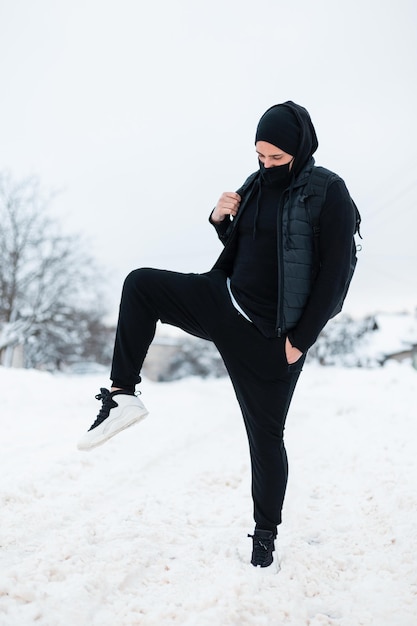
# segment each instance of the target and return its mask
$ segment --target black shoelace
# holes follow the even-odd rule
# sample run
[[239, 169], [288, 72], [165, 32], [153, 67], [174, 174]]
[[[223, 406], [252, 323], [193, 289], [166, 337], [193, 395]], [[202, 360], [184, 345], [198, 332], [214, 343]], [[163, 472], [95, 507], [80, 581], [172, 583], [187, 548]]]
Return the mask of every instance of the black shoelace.
[[96, 399], [102, 401], [102, 406], [99, 412], [95, 421], [92, 425], [89, 430], [92, 430], [104, 421], [109, 415], [110, 410], [118, 405], [113, 399], [109, 390], [105, 388], [100, 388], [100, 393], [95, 396]]

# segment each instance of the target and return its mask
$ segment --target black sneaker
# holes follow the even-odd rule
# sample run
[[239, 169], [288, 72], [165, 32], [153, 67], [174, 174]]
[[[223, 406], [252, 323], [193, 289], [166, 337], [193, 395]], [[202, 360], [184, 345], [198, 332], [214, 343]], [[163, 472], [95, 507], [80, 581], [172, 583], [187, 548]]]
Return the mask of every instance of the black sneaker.
[[276, 537], [272, 531], [256, 529], [253, 535], [248, 534], [248, 537], [251, 537], [253, 541], [253, 549], [252, 553], [251, 564], [255, 566], [264, 568], [270, 566], [273, 562], [273, 553], [275, 549], [274, 541]]
[[78, 443], [78, 449], [83, 450], [89, 450], [102, 444], [110, 438], [144, 418], [148, 413], [141, 400], [133, 393], [124, 390], [111, 392], [107, 389], [101, 387], [100, 394], [95, 396], [97, 400], [102, 400], [102, 406], [96, 419], [90, 428], [83, 436]]

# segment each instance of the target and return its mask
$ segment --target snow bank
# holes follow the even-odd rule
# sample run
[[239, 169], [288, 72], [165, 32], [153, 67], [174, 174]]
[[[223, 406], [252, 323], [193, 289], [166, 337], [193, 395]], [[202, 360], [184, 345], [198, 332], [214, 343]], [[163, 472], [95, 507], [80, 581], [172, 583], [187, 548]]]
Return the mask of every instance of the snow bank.
[[417, 465], [415, 447], [417, 428], [415, 401], [417, 372], [398, 364], [375, 370], [306, 367], [295, 397], [285, 433], [290, 463], [290, 481], [277, 548], [282, 570], [277, 575], [248, 566], [251, 544], [245, 535], [253, 530], [247, 442], [230, 383], [226, 379], [211, 381], [188, 379], [173, 383], [142, 383], [143, 399], [151, 413], [145, 421], [90, 453], [80, 453], [75, 447], [78, 437], [92, 422], [99, 407], [93, 396], [106, 381], [96, 376], [56, 376], [30, 371], [0, 369], [0, 381], [3, 389], [0, 422], [2, 428], [0, 618], [1, 626], [122, 626], [179, 624], [187, 626], [269, 625], [414, 626], [417, 622]]

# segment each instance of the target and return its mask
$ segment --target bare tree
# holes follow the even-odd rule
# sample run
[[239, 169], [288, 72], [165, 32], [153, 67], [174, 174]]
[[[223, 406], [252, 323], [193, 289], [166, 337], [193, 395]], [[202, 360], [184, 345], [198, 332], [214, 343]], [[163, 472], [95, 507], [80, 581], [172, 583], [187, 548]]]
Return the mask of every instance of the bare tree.
[[5, 366], [10, 366], [16, 348], [20, 346], [29, 358], [29, 364], [24, 357], [24, 365], [33, 366], [59, 364], [60, 355], [72, 351], [75, 356], [88, 336], [88, 324], [86, 320], [91, 315], [97, 318], [101, 300], [98, 296], [98, 272], [92, 259], [85, 253], [79, 237], [61, 234], [58, 223], [50, 218], [46, 211], [48, 203], [41, 193], [39, 180], [32, 178], [15, 183], [8, 174], [0, 174], [0, 362]]

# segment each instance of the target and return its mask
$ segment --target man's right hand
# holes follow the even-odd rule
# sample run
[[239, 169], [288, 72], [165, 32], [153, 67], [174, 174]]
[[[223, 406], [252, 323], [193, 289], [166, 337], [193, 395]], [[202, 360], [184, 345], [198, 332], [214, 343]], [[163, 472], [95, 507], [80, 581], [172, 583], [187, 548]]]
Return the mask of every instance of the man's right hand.
[[238, 211], [241, 200], [240, 195], [234, 192], [224, 192], [221, 196], [215, 208], [212, 213], [211, 218], [214, 223], [219, 223], [223, 221], [227, 215], [235, 217]]

